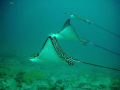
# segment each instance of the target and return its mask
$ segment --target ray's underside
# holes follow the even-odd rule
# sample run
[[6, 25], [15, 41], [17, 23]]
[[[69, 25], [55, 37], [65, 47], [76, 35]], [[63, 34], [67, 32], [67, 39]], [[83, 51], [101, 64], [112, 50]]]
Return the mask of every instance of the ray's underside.
[[53, 37], [48, 37], [44, 44], [40, 53], [36, 55], [37, 54], [32, 55], [30, 60], [34, 62], [64, 62], [64, 61], [69, 63], [67, 64], [73, 65], [74, 63], [74, 61], [71, 56], [70, 58], [62, 49], [59, 45], [56, 38], [55, 37], [51, 38]]

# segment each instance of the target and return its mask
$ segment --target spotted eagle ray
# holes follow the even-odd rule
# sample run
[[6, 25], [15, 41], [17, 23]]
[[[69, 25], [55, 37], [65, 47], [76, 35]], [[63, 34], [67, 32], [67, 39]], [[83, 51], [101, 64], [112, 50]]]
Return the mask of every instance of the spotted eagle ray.
[[38, 53], [31, 55], [30, 60], [34, 62], [64, 62], [64, 61], [69, 63], [67, 64], [73, 65], [75, 60], [76, 59], [72, 59], [74, 58], [68, 56], [62, 49], [59, 45], [57, 41], [56, 37], [51, 37], [49, 36], [45, 42], [40, 53]]
[[58, 39], [70, 40], [75, 41], [79, 41], [84, 45], [85, 45], [89, 42], [84, 38], [80, 38], [77, 34], [74, 28], [70, 23], [70, 19], [68, 19], [64, 24], [62, 30], [54, 33], [48, 34], [52, 37], [56, 37]]
[[66, 62], [70, 65], [74, 65], [76, 63], [74, 62], [81, 63], [95, 66], [109, 69], [113, 70], [120, 71], [119, 69], [112, 68], [98, 65], [85, 62], [82, 62], [77, 59], [73, 59], [73, 58], [68, 56], [62, 49], [58, 43], [56, 37], [53, 37], [49, 36], [45, 42], [40, 53], [38, 53], [31, 55], [30, 60], [34, 62]]
[[73, 18], [78, 19], [83, 21], [89, 24], [92, 24], [96, 26], [109, 33], [115, 36], [120, 37], [120, 35], [118, 35], [106, 29], [101, 26], [100, 26], [97, 24], [93, 22], [88, 19], [85, 18], [85, 17], [72, 13], [64, 13], [70, 15], [72, 19]]

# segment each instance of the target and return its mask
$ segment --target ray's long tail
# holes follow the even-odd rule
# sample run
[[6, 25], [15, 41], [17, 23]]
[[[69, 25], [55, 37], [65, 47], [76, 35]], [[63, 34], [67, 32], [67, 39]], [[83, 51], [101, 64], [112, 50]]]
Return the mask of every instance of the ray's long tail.
[[118, 35], [102, 27], [94, 23], [93, 24], [98, 27], [107, 32], [115, 36], [120, 37], [120, 35]]
[[120, 55], [120, 54], [110, 50], [98, 45], [93, 43], [89, 41], [84, 38], [79, 38], [79, 41], [84, 45], [88, 44], [88, 43], [92, 45], [94, 45], [94, 46], [107, 51], [117, 55]]
[[120, 55], [120, 54], [110, 50], [103, 47], [90, 42], [90, 44], [91, 44], [97, 47], [107, 51], [117, 55]]
[[76, 62], [85, 64], [94, 66], [99, 67], [106, 68], [112, 70], [120, 71], [119, 69], [108, 67], [95, 64], [84, 62], [77, 60], [73, 60]]

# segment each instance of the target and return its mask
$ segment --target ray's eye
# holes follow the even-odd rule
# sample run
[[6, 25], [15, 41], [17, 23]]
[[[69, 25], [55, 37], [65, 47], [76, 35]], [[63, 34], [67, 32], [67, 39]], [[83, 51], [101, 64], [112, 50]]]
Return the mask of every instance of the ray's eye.
[[38, 54], [40, 53], [34, 53], [36, 54], [32, 54], [31, 57], [34, 58], [40, 55]]

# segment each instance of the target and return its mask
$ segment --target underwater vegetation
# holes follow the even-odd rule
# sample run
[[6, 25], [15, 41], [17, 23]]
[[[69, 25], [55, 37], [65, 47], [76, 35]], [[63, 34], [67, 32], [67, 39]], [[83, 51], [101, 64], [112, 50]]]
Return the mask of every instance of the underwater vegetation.
[[25, 72], [22, 76], [21, 78], [23, 82], [25, 82], [27, 84], [31, 84], [35, 81], [33, 80], [39, 79], [37, 80], [42, 79], [46, 78], [45, 77], [45, 74], [39, 70], [35, 69], [32, 70], [28, 72]]
[[[34, 67], [33, 64], [28, 63], [23, 65], [20, 63], [21, 68], [19, 68], [14, 65], [7, 63], [6, 64], [5, 62], [0, 64], [0, 90], [15, 90], [17, 89], [26, 90], [30, 89], [28, 90], [120, 90], [120, 76], [112, 76], [108, 74], [102, 72], [98, 72], [101, 74], [99, 75], [98, 76], [95, 72], [91, 74], [89, 73], [80, 72], [71, 74], [68, 75], [68, 74], [64, 72], [64, 75], [62, 71], [64, 71], [66, 68], [61, 69], [61, 72], [57, 71], [53, 74], [49, 72], [53, 72], [53, 69], [51, 69], [47, 72], [43, 72], [46, 71], [44, 68], [31, 68], [31, 66]], [[28, 66], [27, 64], [29, 64], [29, 68]], [[26, 66], [25, 68], [22, 66]]]

